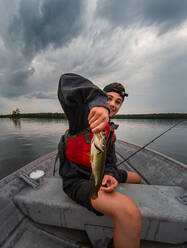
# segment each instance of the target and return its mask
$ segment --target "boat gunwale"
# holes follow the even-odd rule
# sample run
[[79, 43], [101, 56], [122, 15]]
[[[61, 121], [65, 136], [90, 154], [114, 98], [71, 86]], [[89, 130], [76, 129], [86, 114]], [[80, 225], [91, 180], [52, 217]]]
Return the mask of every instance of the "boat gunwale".
[[18, 176], [19, 172], [23, 171], [28, 173], [33, 170], [31, 169], [38, 167], [36, 166], [40, 166], [41, 163], [49, 159], [53, 159], [56, 155], [56, 151], [57, 153], [56, 149], [55, 151], [53, 151], [42, 156], [41, 156], [38, 158], [26, 164], [22, 167], [11, 173], [5, 177], [0, 180], [0, 191], [2, 186], [3, 187], [6, 184], [16, 179], [18, 179]]
[[[179, 161], [174, 159], [174, 158], [171, 157], [155, 150], [150, 148], [146, 148], [148, 147], [145, 148], [140, 151], [146, 150], [152, 152], [152, 153], [164, 158], [184, 168], [185, 169], [187, 169], [187, 165], [182, 162]], [[141, 146], [141, 145], [131, 142], [127, 142], [119, 139], [115, 141], [119, 141], [119, 143], [124, 143], [132, 145], [140, 148], [144, 146]], [[130, 158], [129, 159], [130, 161]]]

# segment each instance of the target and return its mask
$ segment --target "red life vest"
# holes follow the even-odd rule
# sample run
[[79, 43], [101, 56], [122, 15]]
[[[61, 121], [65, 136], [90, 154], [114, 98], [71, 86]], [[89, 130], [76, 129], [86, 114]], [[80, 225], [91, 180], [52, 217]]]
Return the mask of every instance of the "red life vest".
[[[66, 152], [65, 154], [67, 159], [75, 163], [86, 167], [91, 168], [90, 158], [89, 158], [91, 147], [91, 141], [93, 137], [93, 133], [87, 129], [82, 131], [79, 134], [75, 135], [68, 135], [66, 146]], [[110, 146], [109, 145], [108, 152], [114, 139], [115, 134], [114, 133], [114, 129], [112, 128], [111, 127], [108, 123], [104, 130], [106, 131], [106, 136], [107, 142]]]

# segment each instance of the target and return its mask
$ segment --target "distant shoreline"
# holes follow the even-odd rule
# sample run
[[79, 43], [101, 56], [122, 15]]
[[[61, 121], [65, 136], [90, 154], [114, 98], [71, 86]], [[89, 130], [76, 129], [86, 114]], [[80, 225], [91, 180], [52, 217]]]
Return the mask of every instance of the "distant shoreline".
[[[187, 119], [187, 113], [152, 113], [150, 114], [123, 114], [117, 115], [113, 118], [118, 119]], [[61, 119], [67, 119], [65, 114], [63, 113], [24, 113], [22, 114], [17, 114], [11, 115], [13, 114], [5, 115], [0, 115], [0, 118], [38, 118], [42, 118]]]

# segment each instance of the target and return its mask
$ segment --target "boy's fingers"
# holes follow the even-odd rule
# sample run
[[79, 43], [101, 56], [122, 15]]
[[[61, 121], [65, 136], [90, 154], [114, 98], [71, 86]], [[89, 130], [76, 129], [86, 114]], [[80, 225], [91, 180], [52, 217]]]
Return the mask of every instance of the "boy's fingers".
[[104, 107], [96, 107], [92, 108], [88, 116], [88, 121], [92, 121], [90, 120], [94, 117], [99, 118], [97, 117], [101, 116], [105, 117], [103, 116], [107, 117], [108, 115], [108, 110]]
[[89, 119], [89, 123], [90, 125], [94, 123], [99, 117], [99, 116], [95, 114], [96, 115], [94, 115]]
[[90, 124], [90, 128], [92, 129], [98, 126], [103, 123], [104, 126], [105, 121], [106, 123], [105, 119], [104, 119], [101, 117], [100, 117], [96, 119], [91, 123]]
[[106, 125], [107, 124], [103, 125], [103, 123], [94, 128], [92, 130], [93, 133], [96, 133], [104, 129]]
[[101, 113], [94, 113], [94, 114], [89, 117], [91, 118], [88, 118], [89, 124], [91, 125], [94, 121], [98, 120], [102, 121], [107, 120], [108, 123], [109, 119], [108, 115], [103, 114], [105, 113], [99, 112]]
[[107, 177], [105, 175], [102, 181], [102, 186], [106, 184], [107, 182]]
[[118, 183], [116, 179], [109, 175], [105, 175], [102, 182], [102, 185], [100, 189], [105, 192], [109, 193], [113, 191], [115, 191], [113, 190], [117, 187]]
[[88, 117], [89, 122], [93, 116], [94, 117], [96, 114], [97, 116], [100, 111], [100, 108], [96, 107], [95, 107], [91, 109], [89, 114]]
[[88, 117], [89, 124], [91, 129], [93, 133], [96, 133], [104, 129], [106, 126], [109, 120], [108, 110], [106, 108], [102, 107], [95, 107], [93, 108], [92, 108]]
[[94, 115], [95, 115], [95, 111], [93, 111], [91, 110], [88, 116], [88, 117], [89, 122]]
[[114, 188], [118, 186], [118, 181], [116, 179], [112, 179], [111, 182], [111, 184]]
[[110, 186], [111, 187], [103, 187], [102, 185], [101, 190], [106, 192], [109, 193], [113, 191], [114, 191], [114, 187]]

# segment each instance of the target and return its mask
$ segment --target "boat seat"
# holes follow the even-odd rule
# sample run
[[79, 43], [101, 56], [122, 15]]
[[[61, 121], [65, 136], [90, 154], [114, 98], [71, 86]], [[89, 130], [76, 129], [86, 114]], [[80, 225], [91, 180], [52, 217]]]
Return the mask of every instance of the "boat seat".
[[[40, 188], [36, 190], [30, 187], [26, 187], [13, 198], [15, 203], [23, 213], [37, 223], [77, 229], [86, 231], [93, 247], [106, 247], [106, 243], [111, 239], [113, 231], [113, 223], [107, 216], [98, 216], [71, 200], [62, 190], [62, 182], [60, 178], [45, 178]], [[142, 239], [177, 244], [187, 242], [187, 205], [183, 202], [182, 198], [187, 192], [182, 187], [174, 186], [166, 186], [126, 184], [120, 184], [117, 189], [117, 191], [128, 196], [134, 200], [140, 208], [143, 224]]]

